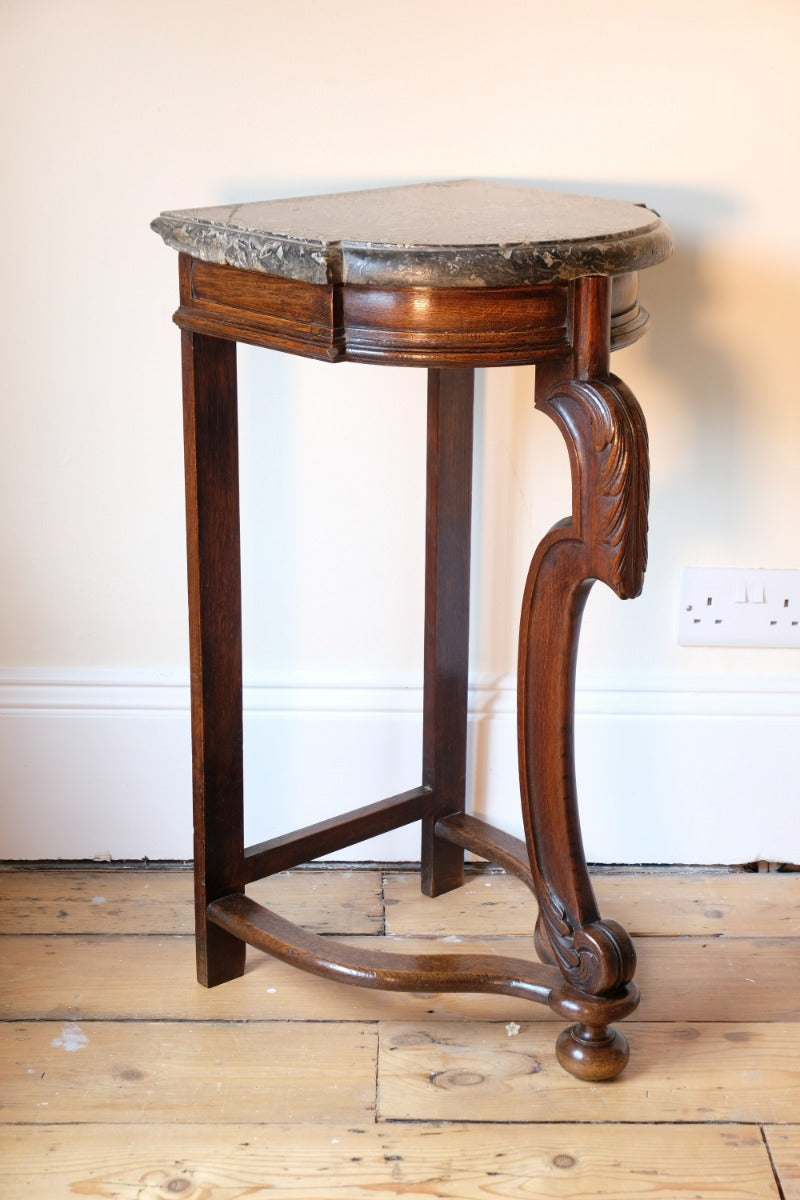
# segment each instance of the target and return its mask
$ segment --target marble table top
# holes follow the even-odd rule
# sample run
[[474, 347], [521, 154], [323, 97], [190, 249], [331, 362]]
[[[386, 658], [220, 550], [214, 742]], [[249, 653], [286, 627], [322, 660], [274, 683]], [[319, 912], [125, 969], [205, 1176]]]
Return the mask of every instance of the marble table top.
[[169, 246], [197, 259], [312, 283], [344, 283], [377, 286], [488, 287], [531, 285], [592, 274], [619, 274], [643, 269], [666, 259], [673, 249], [670, 231], [657, 214], [639, 204], [527, 187], [473, 180], [455, 181], [164, 212], [151, 225]]

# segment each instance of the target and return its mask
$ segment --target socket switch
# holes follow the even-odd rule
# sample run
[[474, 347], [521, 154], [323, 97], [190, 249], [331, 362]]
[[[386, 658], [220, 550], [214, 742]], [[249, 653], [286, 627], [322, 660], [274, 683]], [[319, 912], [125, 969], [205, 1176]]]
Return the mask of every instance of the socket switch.
[[689, 646], [800, 648], [800, 570], [765, 570], [686, 568], [682, 572], [678, 640], [679, 644]]

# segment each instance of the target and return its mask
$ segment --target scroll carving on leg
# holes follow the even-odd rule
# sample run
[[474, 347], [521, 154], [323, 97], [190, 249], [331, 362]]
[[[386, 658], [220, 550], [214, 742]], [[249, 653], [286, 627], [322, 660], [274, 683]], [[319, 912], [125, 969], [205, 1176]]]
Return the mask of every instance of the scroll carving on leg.
[[[574, 712], [575, 672], [581, 617], [593, 582], [604, 581], [621, 598], [633, 598], [641, 591], [647, 556], [648, 457], [645, 419], [634, 396], [622, 381], [610, 374], [597, 378], [537, 383], [537, 407], [553, 418], [565, 437], [572, 468], [573, 513], [544, 536], [531, 563], [523, 601], [520, 641], [518, 695], [520, 774], [523, 816], [534, 884], [540, 911], [535, 938], [541, 958], [557, 964], [570, 984], [586, 995], [609, 996], [630, 984], [635, 970], [635, 951], [627, 932], [615, 921], [601, 919], [590, 881], [581, 838], [574, 760]], [[621, 1070], [628, 1057], [623, 1038], [601, 1026], [575, 1026], [559, 1040], [559, 1057], [566, 1068], [585, 1077], [609, 1077]], [[596, 1063], [587, 1065], [586, 1056], [604, 1060], [608, 1069], [596, 1074]]]

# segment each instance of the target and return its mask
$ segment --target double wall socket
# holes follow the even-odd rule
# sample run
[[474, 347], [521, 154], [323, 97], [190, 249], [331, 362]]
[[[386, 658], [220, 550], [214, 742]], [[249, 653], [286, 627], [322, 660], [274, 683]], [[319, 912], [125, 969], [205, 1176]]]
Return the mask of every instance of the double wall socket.
[[683, 646], [699, 646], [800, 648], [800, 571], [686, 568], [682, 571], [678, 642]]

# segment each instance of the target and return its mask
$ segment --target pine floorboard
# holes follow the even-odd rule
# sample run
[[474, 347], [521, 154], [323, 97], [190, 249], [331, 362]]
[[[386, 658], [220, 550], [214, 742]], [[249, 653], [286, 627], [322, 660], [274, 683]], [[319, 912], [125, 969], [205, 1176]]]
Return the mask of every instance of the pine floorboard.
[[[28, 934], [113, 933], [166, 934], [193, 933], [193, 879], [189, 870], [101, 870], [49, 869], [4, 871], [0, 899], [0, 934], [23, 931]], [[311, 870], [284, 873], [249, 886], [248, 894], [266, 906], [282, 905], [293, 918], [316, 932], [374, 934], [382, 931], [383, 919], [380, 872], [364, 870]]]
[[[800, 872], [692, 872], [684, 874], [656, 870], [639, 873], [600, 872], [592, 881], [603, 916], [614, 917], [634, 936], [797, 936], [800, 907]], [[521, 882], [510, 876], [476, 873], [459, 889], [431, 901], [420, 894], [418, 880], [409, 872], [388, 874], [384, 886], [387, 934], [454, 934], [527, 936], [537, 912], [536, 902]]]
[[[636, 936], [642, 1004], [624, 1026], [633, 1051], [627, 1071], [610, 1085], [583, 1085], [556, 1066], [553, 1043], [561, 1023], [546, 1009], [504, 996], [405, 995], [354, 989], [305, 975], [252, 951], [244, 978], [207, 992], [194, 982], [190, 873], [178, 870], [14, 869], [0, 872], [0, 1197], [114, 1197], [135, 1200], [230, 1200], [263, 1195], [335, 1200], [391, 1195], [407, 1198], [618, 1197], [800, 1200], [800, 875], [670, 871], [601, 873], [594, 879], [602, 911], [628, 925]], [[254, 886], [255, 898], [322, 933], [401, 951], [430, 949], [435, 938], [464, 950], [529, 957], [535, 906], [519, 882], [497, 873], [474, 872], [463, 889], [431, 902], [420, 897], [417, 878], [407, 871], [333, 869], [292, 872]]]
[[[510, 997], [472, 994], [411, 995], [352, 988], [332, 981], [314, 980], [286, 964], [252, 952], [243, 978], [207, 991], [195, 983], [194, 940], [186, 936], [76, 935], [69, 937], [7, 935], [2, 940], [3, 961], [0, 965], [0, 1015], [10, 1019], [132, 1019], [255, 1020], [316, 1019], [322, 1011], [329, 1020], [444, 1019], [453, 1018], [534, 1022], [558, 1021], [548, 1008]], [[796, 988], [800, 958], [800, 939], [751, 939], [639, 938], [637, 979], [643, 995], [635, 1019], [651, 1021], [800, 1021], [800, 989]], [[459, 951], [532, 958], [531, 940], [460, 938]], [[385, 938], [388, 951], [422, 953], [432, 948], [430, 938]], [[375, 940], [348, 936], [346, 942], [369, 948]]]
[[800, 1124], [793, 1126], [785, 1126], [777, 1128], [770, 1127], [765, 1130], [766, 1140], [770, 1150], [777, 1175], [780, 1180], [784, 1200], [800, 1200]]
[[348, 1126], [206, 1125], [7, 1126], [0, 1129], [0, 1178], [6, 1200], [28, 1197], [100, 1197], [118, 1200], [239, 1200], [287, 1195], [300, 1200], [353, 1200], [390, 1196], [413, 1200], [493, 1200], [517, 1197], [535, 1200], [594, 1200], [598, 1198], [752, 1200], [756, 1197], [780, 1198], [760, 1130], [746, 1125], [604, 1125], [492, 1126], [369, 1124]]

